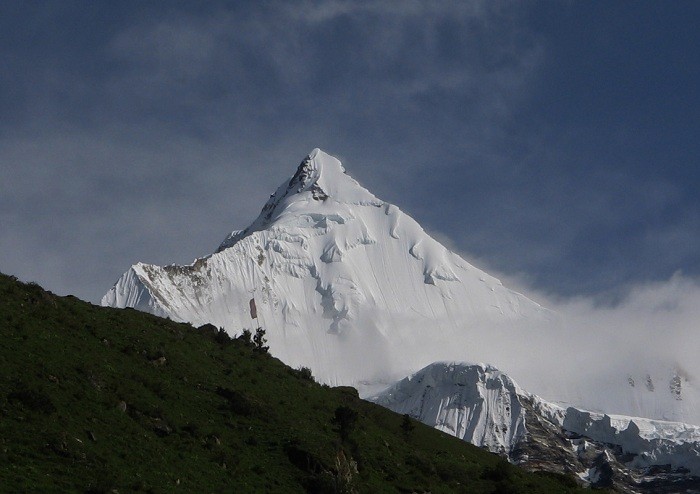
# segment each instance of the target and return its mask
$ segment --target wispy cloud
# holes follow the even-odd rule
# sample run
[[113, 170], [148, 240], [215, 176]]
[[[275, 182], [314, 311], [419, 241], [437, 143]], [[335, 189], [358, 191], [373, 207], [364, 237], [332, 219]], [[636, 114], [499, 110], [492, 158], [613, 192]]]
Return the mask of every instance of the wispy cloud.
[[[631, 286], [627, 294], [615, 304], [600, 304], [592, 297], [578, 297], [566, 300], [553, 300], [522, 285], [525, 293], [553, 311], [549, 321], [527, 319], [498, 323], [491, 320], [481, 321], [466, 317], [461, 323], [461, 330], [450, 335], [447, 342], [440, 334], [426, 333], [424, 325], [407, 318], [400, 330], [420, 347], [393, 354], [389, 348], [383, 367], [392, 369], [397, 379], [432, 362], [448, 360], [489, 363], [508, 373], [528, 392], [537, 394], [546, 399], [604, 412], [696, 423], [700, 418], [695, 406], [700, 395], [700, 364], [696, 355], [700, 342], [699, 322], [700, 318], [700, 283], [678, 274], [665, 281]], [[679, 401], [670, 391], [671, 381], [680, 378], [682, 396]], [[418, 356], [416, 360], [406, 359], [406, 353]], [[646, 386], [652, 387], [654, 392], [647, 392]]]

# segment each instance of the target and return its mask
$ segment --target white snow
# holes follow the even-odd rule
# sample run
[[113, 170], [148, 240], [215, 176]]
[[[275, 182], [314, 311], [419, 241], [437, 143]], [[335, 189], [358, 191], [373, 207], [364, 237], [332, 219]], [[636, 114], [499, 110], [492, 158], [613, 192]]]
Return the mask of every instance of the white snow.
[[700, 475], [700, 427], [683, 423], [654, 420], [644, 418], [602, 414], [569, 407], [565, 412], [560, 425], [565, 429], [597, 441], [620, 446], [624, 452], [637, 455], [631, 463], [631, 466], [642, 467], [653, 465], [670, 465], [675, 469], [682, 467], [696, 475]]
[[[693, 474], [700, 475], [700, 427], [687, 424], [616, 415], [611, 416], [570, 407], [565, 409], [526, 392], [506, 374], [489, 365], [452, 362], [437, 362], [402, 380], [370, 399], [398, 413], [407, 414], [430, 426], [496, 453], [509, 453], [527, 434], [526, 414], [522, 404], [524, 399], [534, 403], [535, 413], [566, 431], [573, 432], [591, 440], [621, 447], [623, 452], [636, 455], [629, 465], [633, 467], [670, 464], [674, 468], [687, 468]], [[591, 469], [579, 476], [586, 481], [596, 482], [597, 469]], [[582, 439], [579, 444], [571, 446], [576, 450], [587, 445]]]
[[[700, 423], [700, 390], [692, 376], [683, 373], [675, 361], [639, 361], [632, 370], [615, 365], [615, 359], [625, 348], [591, 342], [588, 331], [573, 332], [577, 339], [558, 331], [559, 316], [502, 285], [500, 281], [473, 266], [429, 236], [417, 222], [394, 205], [382, 201], [349, 177], [338, 160], [316, 148], [299, 166], [295, 175], [276, 190], [252, 224], [227, 236], [215, 253], [186, 266], [158, 266], [139, 263], [131, 267], [102, 299], [102, 305], [135, 308], [197, 325], [212, 323], [235, 335], [246, 328], [265, 327], [272, 354], [294, 367], [308, 366], [320, 381], [333, 385], [353, 385], [365, 396], [375, 393], [399, 379], [436, 361], [489, 361], [518, 379], [529, 390], [545, 398], [589, 409], [696, 423]], [[590, 361], [576, 350], [583, 345], [590, 349], [600, 345], [601, 358]], [[258, 320], [250, 319], [249, 299], [256, 300]], [[579, 373], [588, 368], [597, 370], [596, 374]]]
[[439, 362], [430, 365], [415, 374], [405, 378], [370, 400], [401, 414], [407, 414], [420, 421], [463, 440], [498, 453], [510, 453], [514, 447], [526, 434], [525, 416], [519, 397], [525, 394], [509, 377], [491, 366], [451, 362]]
[[[272, 353], [291, 366], [308, 366], [321, 381], [331, 384], [355, 385], [367, 393], [442, 357], [444, 348], [461, 349], [485, 327], [507, 327], [523, 317], [546, 320], [552, 313], [501, 284], [497, 279], [474, 267], [435, 241], [410, 217], [395, 206], [379, 200], [345, 173], [340, 161], [316, 149], [299, 167], [296, 175], [279, 187], [249, 228], [228, 235], [216, 253], [187, 266], [164, 267], [142, 264], [134, 265], [104, 297], [101, 304], [118, 307], [130, 306], [197, 325], [209, 323], [226, 328], [231, 334], [259, 325], [265, 328]], [[259, 320], [250, 320], [249, 299], [255, 298]]]

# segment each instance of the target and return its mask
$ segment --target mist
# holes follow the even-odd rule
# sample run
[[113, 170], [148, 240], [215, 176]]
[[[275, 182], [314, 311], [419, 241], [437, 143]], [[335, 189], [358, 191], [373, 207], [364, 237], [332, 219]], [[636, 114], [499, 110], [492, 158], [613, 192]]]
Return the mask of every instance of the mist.
[[[596, 296], [559, 299], [529, 290], [522, 290], [551, 311], [548, 322], [523, 320], [505, 324], [494, 324], [490, 321], [464, 321], [460, 334], [448, 336], [452, 341], [421, 339], [425, 365], [438, 360], [449, 360], [491, 364], [510, 375], [524, 390], [550, 400], [594, 410], [627, 415], [652, 414], [654, 418], [683, 421], [700, 420], [698, 412], [690, 407], [691, 398], [684, 403], [683, 398], [697, 396], [700, 373], [700, 332], [697, 325], [700, 320], [700, 283], [679, 273], [665, 281], [631, 286], [616, 303], [602, 304]], [[676, 378], [681, 386], [681, 395], [671, 393], [670, 382]], [[664, 402], [668, 405], [669, 400], [676, 400], [673, 406], [678, 412], [662, 411]], [[422, 331], [420, 327], [414, 327], [415, 335]]]

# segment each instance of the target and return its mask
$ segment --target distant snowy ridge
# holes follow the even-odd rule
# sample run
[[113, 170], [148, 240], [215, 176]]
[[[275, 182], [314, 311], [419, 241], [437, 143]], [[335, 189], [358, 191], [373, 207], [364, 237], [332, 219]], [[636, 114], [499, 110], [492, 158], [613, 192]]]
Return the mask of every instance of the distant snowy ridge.
[[672, 469], [686, 468], [695, 475], [700, 475], [700, 427], [684, 423], [653, 420], [644, 418], [602, 414], [569, 407], [560, 415], [564, 419], [557, 423], [565, 430], [605, 444], [620, 445], [624, 453], [635, 455], [630, 466], [643, 467], [654, 465], [671, 465]]
[[[437, 362], [398, 382], [370, 400], [401, 414], [406, 414], [430, 426], [496, 453], [507, 455], [512, 461], [527, 465], [533, 463], [539, 468], [543, 467], [542, 458], [537, 458], [537, 451], [543, 448], [554, 451], [557, 444], [568, 443], [545, 467], [559, 466], [568, 473], [578, 474], [582, 478], [600, 465], [600, 458], [628, 469], [644, 469], [652, 466], [669, 465], [675, 471], [687, 469], [691, 475], [700, 476], [700, 427], [681, 423], [652, 420], [644, 418], [606, 415], [569, 407], [565, 409], [524, 391], [508, 376], [490, 365], [453, 362]], [[634, 483], [633, 477], [625, 472], [620, 477]], [[591, 448], [598, 454], [590, 455]]]

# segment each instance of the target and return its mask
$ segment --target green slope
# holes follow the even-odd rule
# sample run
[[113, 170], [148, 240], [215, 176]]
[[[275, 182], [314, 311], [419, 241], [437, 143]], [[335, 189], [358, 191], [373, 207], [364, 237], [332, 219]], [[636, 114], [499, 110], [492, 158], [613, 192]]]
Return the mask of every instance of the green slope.
[[[570, 479], [542, 474], [529, 474], [484, 451], [418, 423], [402, 428], [402, 417], [358, 398], [353, 389], [324, 387], [249, 344], [139, 312], [96, 307], [72, 297], [57, 297], [33, 284], [21, 284], [11, 277], [0, 275], [0, 491], [5, 492], [411, 492], [528, 492], [551, 493], [580, 491]], [[336, 417], [345, 416], [342, 428]]]

